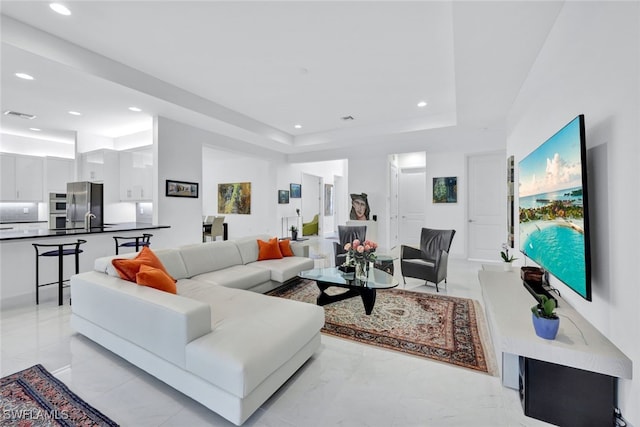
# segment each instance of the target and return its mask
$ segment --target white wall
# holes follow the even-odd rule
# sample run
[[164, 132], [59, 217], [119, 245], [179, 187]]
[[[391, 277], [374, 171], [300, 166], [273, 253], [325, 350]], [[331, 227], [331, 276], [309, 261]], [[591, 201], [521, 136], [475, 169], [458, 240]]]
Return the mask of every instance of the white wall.
[[[234, 238], [248, 235], [265, 233], [277, 236], [282, 236], [282, 218], [296, 216], [296, 208], [300, 210], [305, 222], [311, 220], [313, 215], [307, 215], [302, 205], [302, 199], [290, 199], [290, 204], [278, 204], [278, 190], [289, 190], [289, 183], [303, 184], [303, 172], [320, 177], [324, 183], [333, 183], [334, 175], [342, 176], [346, 174], [346, 161], [340, 160], [312, 163], [290, 164], [278, 159], [258, 157], [246, 153], [217, 149], [211, 146], [205, 146], [202, 150], [202, 215], [217, 215], [217, 187], [219, 183], [244, 182], [252, 182], [252, 200], [251, 215], [225, 215], [225, 220], [229, 225], [229, 237]], [[324, 230], [332, 230], [334, 225], [334, 216], [323, 218]], [[302, 184], [303, 198], [311, 189]]]
[[115, 150], [125, 150], [139, 147], [148, 146], [153, 144], [153, 131], [154, 130], [150, 129], [115, 138], [113, 143]]
[[[202, 146], [212, 136], [208, 132], [161, 117], [155, 117], [154, 122], [154, 185], [153, 194], [157, 196], [153, 206], [158, 206], [153, 212], [154, 224], [167, 225], [171, 227], [162, 237], [154, 240], [153, 245], [157, 248], [173, 247], [202, 241], [202, 202], [200, 198], [165, 197], [165, 183], [167, 179], [202, 183]], [[200, 185], [200, 193], [203, 185]]]
[[[373, 220], [373, 215], [377, 215], [377, 240], [382, 252], [388, 250], [389, 246], [389, 230], [388, 221], [390, 209], [388, 200], [389, 188], [389, 166], [388, 157], [377, 154], [370, 154], [365, 151], [357, 155], [353, 155], [348, 158], [349, 173], [348, 186], [348, 194], [357, 193], [355, 194], [366, 193], [370, 209], [370, 219]], [[351, 205], [349, 201], [349, 210]]]
[[81, 153], [93, 151], [101, 149], [114, 149], [114, 139], [106, 137], [87, 133], [88, 132], [78, 131], [76, 134], [76, 152]]
[[[219, 215], [217, 202], [218, 184], [240, 182], [251, 182], [251, 214], [224, 214], [225, 221], [228, 225], [229, 238], [235, 238], [249, 235], [266, 233], [275, 236], [280, 236], [280, 219], [283, 215], [278, 211], [279, 206], [290, 206], [288, 205], [278, 205], [277, 194], [277, 189], [286, 189], [276, 187], [276, 171], [281, 167], [263, 158], [253, 158], [246, 155], [206, 147], [202, 148], [202, 198], [202, 215]], [[287, 212], [287, 216], [291, 216], [292, 212]], [[295, 208], [292, 214], [295, 215]]]
[[43, 156], [61, 157], [71, 159], [75, 158], [75, 147], [73, 143], [69, 143], [21, 136], [3, 133], [0, 136], [0, 152], [28, 155], [45, 157]]
[[[514, 154], [516, 163], [578, 114], [585, 114], [589, 181], [589, 201], [592, 248], [592, 303], [583, 300], [557, 280], [552, 281], [566, 300], [627, 355], [633, 361], [636, 373], [640, 367], [640, 340], [638, 336], [640, 291], [636, 267], [640, 230], [635, 226], [640, 205], [636, 190], [639, 186], [640, 96], [640, 6], [638, 2], [566, 2], [508, 117], [508, 152]], [[625, 419], [640, 427], [640, 376], [634, 375], [634, 380], [619, 380], [618, 403]]]
[[[466, 225], [467, 198], [466, 193], [466, 154], [461, 152], [452, 153], [426, 153], [426, 159], [427, 201], [425, 215], [425, 227], [440, 229], [452, 229], [456, 230], [450, 253], [452, 257], [466, 257]], [[433, 183], [433, 178], [442, 177], [453, 177], [457, 177], [457, 203], [432, 203]]]

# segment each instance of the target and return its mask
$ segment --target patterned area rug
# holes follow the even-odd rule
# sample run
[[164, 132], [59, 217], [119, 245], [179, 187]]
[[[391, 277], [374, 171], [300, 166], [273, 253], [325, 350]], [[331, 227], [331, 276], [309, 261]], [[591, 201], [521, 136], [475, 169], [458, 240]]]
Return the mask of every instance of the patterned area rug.
[[[375, 304], [372, 314], [367, 316], [360, 296], [322, 306], [325, 311], [325, 325], [322, 331], [340, 337], [432, 359], [475, 370], [494, 374], [491, 350], [485, 346], [483, 339], [489, 344], [484, 328], [478, 327], [478, 317], [482, 315], [482, 310], [477, 301], [467, 299], [394, 289], [377, 291]], [[274, 290], [269, 295], [301, 301], [315, 304], [319, 291], [314, 281], [303, 280], [292, 286]], [[327, 289], [326, 293], [338, 294], [347, 290], [334, 287]]]
[[72, 392], [60, 381], [54, 377], [41, 365], [36, 365], [0, 379], [0, 425], [5, 426], [117, 426], [118, 425]]

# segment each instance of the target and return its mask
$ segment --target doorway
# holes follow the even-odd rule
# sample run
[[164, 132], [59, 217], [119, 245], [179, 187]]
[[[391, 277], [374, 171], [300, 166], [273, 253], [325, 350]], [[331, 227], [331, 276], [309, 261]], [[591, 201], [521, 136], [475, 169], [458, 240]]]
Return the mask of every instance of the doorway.
[[399, 226], [399, 233], [400, 240], [403, 244], [412, 245], [418, 245], [420, 236], [421, 230], [425, 223], [426, 191], [426, 170], [423, 166], [413, 168], [400, 168], [398, 180], [398, 192], [400, 219]]
[[468, 259], [479, 261], [498, 261], [502, 243], [507, 242], [507, 198], [506, 189], [507, 185], [506, 156], [505, 152], [492, 153], [468, 156], [467, 161], [468, 191]]
[[321, 193], [322, 178], [318, 176], [302, 173], [302, 210], [301, 214], [303, 223], [310, 223], [316, 214], [319, 219], [318, 231], [318, 235], [321, 235], [323, 219], [322, 191]]
[[390, 204], [390, 213], [389, 228], [390, 232], [389, 237], [389, 246], [391, 250], [399, 244], [399, 223], [398, 219], [399, 205], [398, 194], [399, 180], [398, 167], [391, 162], [389, 166]]

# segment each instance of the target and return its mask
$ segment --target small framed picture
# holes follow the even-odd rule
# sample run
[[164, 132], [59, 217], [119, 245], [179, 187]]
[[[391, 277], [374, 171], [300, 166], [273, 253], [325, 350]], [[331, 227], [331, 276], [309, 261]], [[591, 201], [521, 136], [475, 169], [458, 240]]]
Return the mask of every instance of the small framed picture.
[[278, 190], [278, 203], [281, 204], [288, 204], [290, 196], [289, 195], [289, 191], [287, 190]]
[[457, 203], [457, 177], [433, 177], [433, 203]]
[[294, 183], [290, 183], [290, 198], [301, 198], [301, 184]]
[[180, 181], [172, 180], [166, 180], [166, 197], [177, 197], [198, 198], [198, 183]]

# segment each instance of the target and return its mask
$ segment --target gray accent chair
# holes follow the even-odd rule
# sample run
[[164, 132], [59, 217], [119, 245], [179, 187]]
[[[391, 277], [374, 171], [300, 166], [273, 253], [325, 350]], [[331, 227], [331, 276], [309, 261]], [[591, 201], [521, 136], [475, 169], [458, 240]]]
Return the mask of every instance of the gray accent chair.
[[342, 265], [346, 259], [346, 252], [344, 249], [345, 244], [356, 239], [363, 241], [366, 239], [366, 232], [367, 226], [338, 226], [339, 242], [334, 242], [335, 267]]
[[426, 228], [422, 228], [419, 250], [413, 247], [401, 245], [401, 269], [403, 281], [406, 285], [406, 277], [411, 277], [425, 280], [425, 286], [429, 281], [435, 284], [437, 292], [439, 292], [438, 284], [444, 280], [446, 285], [448, 257], [452, 241], [456, 231], [454, 230], [439, 230]]

